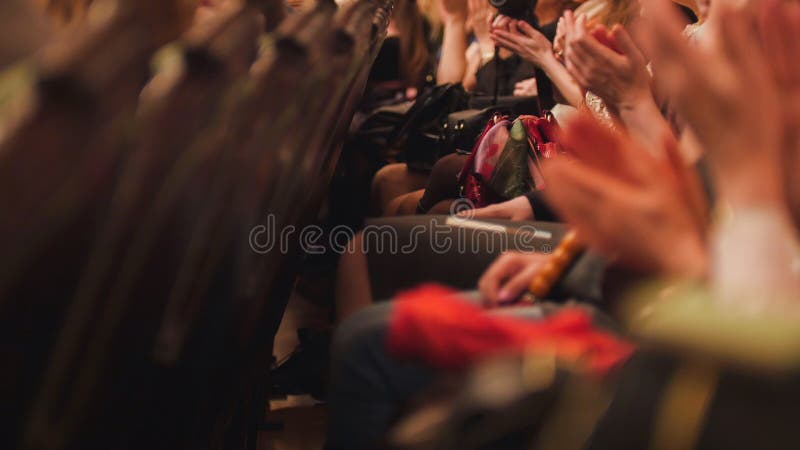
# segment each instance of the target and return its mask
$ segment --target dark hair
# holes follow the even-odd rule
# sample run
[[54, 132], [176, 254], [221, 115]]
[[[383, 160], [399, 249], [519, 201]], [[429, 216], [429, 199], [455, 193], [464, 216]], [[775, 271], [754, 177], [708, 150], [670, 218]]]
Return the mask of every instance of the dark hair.
[[393, 17], [399, 35], [401, 64], [400, 65], [401, 75], [405, 83], [410, 86], [417, 86], [423, 81], [430, 62], [430, 53], [427, 40], [424, 19], [415, 0], [398, 0], [395, 5]]

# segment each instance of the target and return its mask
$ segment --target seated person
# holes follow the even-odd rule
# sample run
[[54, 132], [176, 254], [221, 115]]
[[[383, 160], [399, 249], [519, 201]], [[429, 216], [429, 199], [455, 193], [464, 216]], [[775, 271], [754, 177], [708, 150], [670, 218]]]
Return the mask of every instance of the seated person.
[[361, 109], [370, 110], [384, 102], [396, 102], [398, 98], [405, 100], [413, 100], [419, 91], [425, 84], [430, 71], [431, 59], [427, 35], [429, 26], [414, 0], [401, 0], [396, 3], [393, 16], [388, 29], [386, 38], [369, 75], [367, 90]]
[[[637, 14], [636, 3], [628, 0], [616, 1], [597, 0], [580, 5], [578, 18], [567, 10], [559, 21], [558, 38], [554, 46], [552, 36], [547, 35], [544, 27], [541, 32], [525, 22], [502, 16], [495, 17], [491, 31], [491, 40], [543, 73], [537, 79], [552, 81], [562, 97], [574, 108], [588, 108], [610, 123], [621, 121], [635, 124], [639, 115], [650, 117], [659, 113], [653, 102], [643, 100], [642, 92], [650, 90], [644, 58], [620, 25], [630, 22]], [[385, 187], [388, 179], [397, 181], [399, 172], [412, 173], [404, 166], [391, 166], [378, 173], [373, 184], [374, 194], [384, 197], [382, 201], [384, 215], [399, 215], [427, 212], [435, 208], [434, 213], [448, 209], [445, 200], [452, 200], [458, 197], [458, 187], [454, 181], [465, 160], [464, 155], [448, 155], [435, 167], [430, 179], [427, 193], [420, 190], [397, 196], [398, 190]], [[629, 83], [636, 83], [637, 90], [622, 91], [625, 98], [620, 98], [619, 86], [609, 85], [606, 74], [610, 70], [631, 75], [636, 79], [623, 79]], [[554, 47], [561, 53], [565, 46], [570, 57], [566, 65], [556, 55]], [[623, 54], [624, 62], [614, 61], [617, 52]], [[539, 2], [536, 15], [549, 4]], [[618, 38], [623, 49], [616, 48], [611, 43]], [[565, 5], [561, 3], [561, 9], [550, 6], [559, 15]], [[607, 24], [618, 24], [613, 32], [607, 28]], [[543, 101], [543, 107], [550, 109], [552, 104]], [[443, 67], [456, 67], [452, 64]]]
[[[651, 79], [647, 71], [645, 58], [623, 27], [616, 26], [609, 30], [602, 26], [596, 30], [609, 35], [619, 44], [620, 52], [600, 43], [596, 36], [582, 30], [573, 32], [568, 49], [579, 46], [590, 49], [579, 52], [568, 51], [571, 68], [589, 73], [585, 82], [594, 84], [600, 97], [617, 112], [617, 126], [625, 129], [632, 137], [651, 148], [661, 148], [663, 135], [671, 133], [671, 127], [662, 115], [651, 90]], [[382, 260], [392, 260], [385, 256], [373, 256], [370, 249], [345, 253], [341, 259], [336, 298], [341, 313], [350, 312], [372, 302], [373, 297], [368, 283], [383, 285], [394, 277], [391, 264], [380, 264]], [[455, 179], [463, 164], [456, 155], [441, 159], [435, 166], [428, 188], [420, 199], [401, 199], [405, 208], [431, 208], [434, 213], [449, 213], [454, 200], [458, 197], [458, 184]], [[477, 218], [490, 217], [515, 220], [557, 220], [559, 216], [551, 211], [541, 191], [530, 194], [528, 199], [516, 199], [475, 212]], [[415, 225], [427, 223], [428, 219], [420, 218], [416, 222], [412, 219], [378, 222], [385, 227], [411, 228]], [[462, 263], [466, 258], [442, 257], [450, 265]], [[355, 249], [363, 249], [361, 234], [356, 236], [353, 240]], [[443, 264], [437, 255], [430, 255], [426, 260], [433, 264]], [[686, 164], [696, 164], [696, 159], [684, 157]]]
[[[438, 83], [461, 83], [466, 90], [482, 95], [493, 95], [496, 81], [499, 96], [539, 96], [543, 108], [550, 109], [555, 103], [552, 86], [544, 72], [518, 55], [504, 48], [499, 49], [499, 61], [494, 60], [495, 43], [490, 36], [490, 25], [496, 13], [486, 0], [454, 1], [443, 0], [439, 3], [444, 27], [444, 37], [436, 77]], [[431, 175], [410, 170], [403, 162], [386, 165], [376, 173], [372, 186], [372, 214], [389, 216], [413, 213], [422, 194], [421, 190], [427, 185]], [[536, 3], [534, 21], [543, 25], [539, 28], [550, 41], [554, 39], [557, 20], [569, 3], [562, 0], [544, 0]], [[445, 171], [449, 174], [459, 171], [458, 156], [450, 156], [436, 172], [441, 173], [447, 168], [456, 169]], [[467, 46], [470, 25], [476, 40]], [[414, 193], [403, 199], [397, 198], [410, 192]]]
[[[775, 46], [776, 42], [800, 42], [800, 9], [768, 3], [761, 8], [766, 20], [761, 22], [756, 40], [746, 32], [754, 21], [750, 12], [721, 10], [719, 18], [725, 25], [711, 29], [717, 39], [708, 48], [691, 48], [679, 34], [674, 12], [663, 2], [652, 3], [655, 20], [648, 20], [642, 39], [658, 73], [675, 75], [655, 79], [696, 133], [711, 166], [717, 196], [734, 214], [719, 216], [715, 227], [711, 229], [696, 173], [685, 166], [674, 138], [666, 133], [655, 148], [630, 132], [621, 134], [599, 125], [594, 119], [582, 117], [567, 126], [563, 141], [576, 157], [571, 161], [556, 158], [545, 170], [548, 177], [557, 181], [544, 193], [549, 202], [591, 248], [640, 273], [706, 281], [720, 303], [742, 311], [770, 311], [774, 314], [799, 310], [800, 277], [792, 268], [800, 258], [796, 199], [797, 178], [787, 174], [786, 167], [795, 168], [800, 149], [797, 138], [798, 116], [792, 101], [800, 91], [798, 80], [800, 53], [799, 46]], [[429, 383], [436, 373], [427, 366], [394, 359], [385, 349], [386, 326], [393, 305], [386, 303], [365, 309], [340, 327], [335, 350], [329, 440], [329, 448], [367, 449], [382, 437], [400, 405]], [[514, 254], [499, 259], [478, 282], [483, 300], [490, 307], [507, 298], [515, 298], [549, 257], [535, 254]], [[758, 105], [738, 94], [742, 88], [752, 90]], [[531, 312], [522, 306], [505, 313], [523, 316]], [[760, 239], [745, 238], [756, 233]]]

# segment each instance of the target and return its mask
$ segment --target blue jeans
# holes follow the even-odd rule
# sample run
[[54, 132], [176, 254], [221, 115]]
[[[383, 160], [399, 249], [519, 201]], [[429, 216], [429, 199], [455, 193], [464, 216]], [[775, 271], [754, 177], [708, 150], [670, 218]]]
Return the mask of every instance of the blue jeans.
[[[385, 436], [393, 420], [397, 418], [401, 407], [412, 397], [430, 386], [436, 375], [434, 370], [419, 363], [397, 360], [386, 352], [386, 339], [393, 306], [393, 302], [382, 302], [374, 305], [353, 315], [340, 326], [334, 338], [332, 356], [331, 386], [329, 392], [329, 416], [328, 449], [357, 450], [371, 448]], [[542, 318], [542, 309], [537, 306], [496, 309], [493, 314], [506, 314], [535, 320]]]

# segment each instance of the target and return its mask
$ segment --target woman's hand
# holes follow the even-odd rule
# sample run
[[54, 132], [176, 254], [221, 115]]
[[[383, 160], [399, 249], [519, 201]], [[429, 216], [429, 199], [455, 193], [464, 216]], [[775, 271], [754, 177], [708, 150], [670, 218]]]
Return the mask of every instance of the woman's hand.
[[603, 26], [598, 26], [591, 32], [587, 31], [582, 18], [577, 22], [573, 32], [566, 38], [565, 60], [567, 69], [578, 83], [604, 100], [614, 110], [633, 109], [643, 101], [651, 102], [653, 98], [650, 87], [650, 77], [646, 67], [646, 60], [623, 26], [616, 25], [610, 30]]
[[538, 87], [536, 78], [529, 78], [516, 83], [514, 89], [513, 96], [538, 96]]
[[563, 54], [566, 47], [566, 16], [569, 14], [571, 18], [572, 12], [573, 11], [567, 10], [562, 17], [559, 18], [557, 25], [556, 32], [553, 43], [553, 49], [554, 53], [558, 58], [559, 60], [563, 60]]
[[522, 221], [523, 220], [534, 220], [534, 213], [528, 200], [525, 196], [520, 196], [510, 200], [500, 203], [477, 209], [462, 211], [458, 213], [458, 217], [475, 219], [490, 218]]
[[480, 278], [478, 285], [479, 290], [487, 306], [498, 306], [512, 301], [524, 293], [533, 278], [549, 259], [550, 255], [546, 254], [511, 252], [506, 252], [493, 262]]
[[660, 149], [662, 136], [669, 132], [670, 126], [664, 118], [654, 98], [651, 88], [651, 79], [646, 66], [646, 59], [623, 26], [615, 25], [610, 31], [604, 26], [597, 26], [591, 33], [586, 31], [586, 26], [582, 17], [575, 21], [570, 13], [563, 19], [564, 27], [571, 31], [565, 40], [566, 50], [565, 55], [566, 67], [574, 79], [582, 86], [600, 97], [633, 137], [640, 140], [652, 149]]
[[521, 58], [541, 67], [548, 58], [553, 59], [552, 45], [545, 36], [535, 29], [525, 21], [515, 20], [511, 20], [507, 23], [507, 27], [503, 27], [504, 22], [500, 22], [500, 26], [492, 29], [491, 34], [492, 40], [499, 46], [507, 49], [519, 55]]
[[584, 93], [579, 85], [553, 53], [553, 47], [546, 37], [524, 21], [514, 21], [504, 16], [498, 16], [493, 24], [492, 38], [498, 46], [518, 54], [522, 58], [536, 65], [543, 70], [559, 92], [571, 106], [578, 108], [583, 105]]
[[491, 22], [490, 31], [495, 30], [499, 30], [508, 31], [510, 24], [515, 20], [510, 17], [501, 14], [497, 14]]
[[616, 257], [631, 267], [649, 273], [695, 277], [703, 277], [707, 269], [706, 229], [708, 224], [705, 200], [696, 173], [686, 168], [678, 152], [674, 138], [667, 134], [663, 139], [662, 159], [658, 157], [625, 135], [615, 133], [588, 116], [581, 116], [567, 124], [561, 143], [575, 159], [557, 158], [546, 163], [545, 170], [548, 186], [544, 193], [551, 207], [573, 227], [587, 244], [610, 257]]
[[691, 46], [679, 31], [680, 20], [671, 4], [664, 0], [653, 0], [646, 4], [651, 17], [641, 29], [641, 40], [652, 60], [657, 83], [691, 126], [708, 157], [720, 195], [734, 205], [754, 205], [760, 207], [785, 203], [783, 169], [785, 161], [782, 150], [785, 125], [780, 91], [758, 37], [755, 17], [750, 12], [721, 9], [712, 29], [707, 30], [708, 38], [702, 46]]
[[482, 52], [493, 51], [493, 43], [490, 34], [491, 23], [496, 14], [496, 9], [490, 5], [488, 1], [484, 0], [468, 0], [468, 21], [471, 26], [476, 39], [480, 46]]

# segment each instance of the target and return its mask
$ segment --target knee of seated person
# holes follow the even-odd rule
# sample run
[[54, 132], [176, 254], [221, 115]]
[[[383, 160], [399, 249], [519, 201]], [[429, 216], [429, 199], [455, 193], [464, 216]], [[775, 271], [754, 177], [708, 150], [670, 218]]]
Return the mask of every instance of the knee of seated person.
[[464, 164], [467, 155], [463, 155], [456, 153], [452, 153], [441, 158], [435, 163], [432, 169], [431, 176], [456, 176], [461, 170]]
[[385, 185], [394, 183], [403, 176], [406, 171], [405, 164], [403, 163], [392, 163], [383, 167], [377, 171], [373, 178], [372, 186], [373, 190], [378, 189]]

